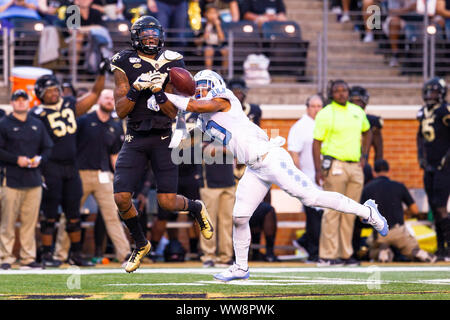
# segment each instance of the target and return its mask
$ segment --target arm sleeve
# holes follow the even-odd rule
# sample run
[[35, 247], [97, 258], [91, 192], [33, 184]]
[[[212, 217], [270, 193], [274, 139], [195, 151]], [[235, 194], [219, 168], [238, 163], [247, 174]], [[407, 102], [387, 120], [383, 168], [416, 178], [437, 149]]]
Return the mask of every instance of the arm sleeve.
[[402, 200], [408, 207], [414, 203], [415, 202], [410, 193], [404, 184], [401, 184], [402, 190]]
[[40, 154], [42, 158], [41, 161], [43, 163], [47, 161], [50, 156], [52, 149], [52, 148], [54, 144], [52, 140], [44, 126], [42, 125], [43, 132], [41, 138], [41, 154]]
[[324, 140], [328, 134], [330, 125], [329, 117], [327, 115], [326, 109], [323, 109], [317, 113], [315, 120], [315, 123], [313, 135], [314, 139], [318, 140], [319, 141], [324, 141]]
[[299, 128], [296, 123], [290, 130], [288, 136], [288, 151], [296, 152], [298, 153], [302, 151], [304, 142], [300, 131]]
[[15, 155], [6, 150], [7, 144], [6, 133], [2, 130], [0, 130], [0, 161], [6, 162], [7, 163], [16, 164], [17, 162], [18, 157]]
[[363, 113], [363, 119], [362, 128], [362, 132], [366, 132], [371, 129], [369, 128], [371, 127], [366, 115], [362, 109], [361, 110]]

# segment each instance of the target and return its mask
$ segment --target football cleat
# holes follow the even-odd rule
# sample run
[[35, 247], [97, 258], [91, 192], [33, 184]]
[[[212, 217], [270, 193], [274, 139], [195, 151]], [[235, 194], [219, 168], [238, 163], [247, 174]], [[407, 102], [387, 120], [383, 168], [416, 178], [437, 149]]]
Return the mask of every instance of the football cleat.
[[151, 248], [151, 244], [148, 240], [146, 245], [142, 247], [134, 249], [131, 255], [126, 264], [125, 269], [126, 272], [130, 273], [136, 270], [140, 265], [142, 259], [147, 255]]
[[192, 213], [193, 216], [198, 223], [202, 234], [204, 238], [208, 240], [212, 238], [214, 230], [212, 224], [211, 224], [209, 215], [205, 205], [202, 201], [198, 200], [194, 200], [199, 203], [200, 203], [202, 207], [201, 211], [197, 214], [193, 212]]
[[222, 281], [243, 280], [245, 280], [249, 278], [250, 272], [249, 274], [249, 269], [245, 270], [241, 269], [237, 264], [234, 264], [231, 266], [226, 270], [220, 273], [214, 275], [214, 279]]
[[368, 207], [370, 210], [370, 215], [367, 219], [363, 219], [362, 222], [368, 224], [372, 225], [382, 236], [386, 236], [388, 233], [389, 228], [386, 220], [380, 213], [377, 207], [377, 204], [371, 198], [364, 203], [364, 206]]

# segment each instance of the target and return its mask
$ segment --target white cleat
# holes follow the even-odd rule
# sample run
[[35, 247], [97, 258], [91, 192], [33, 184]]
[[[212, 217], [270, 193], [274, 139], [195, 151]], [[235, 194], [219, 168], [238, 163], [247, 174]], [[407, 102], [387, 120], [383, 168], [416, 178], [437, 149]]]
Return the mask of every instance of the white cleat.
[[380, 213], [377, 207], [377, 204], [371, 198], [364, 203], [364, 206], [368, 207], [371, 211], [370, 215], [367, 219], [363, 219], [362, 222], [368, 224], [372, 225], [382, 236], [386, 236], [388, 233], [389, 228], [386, 220]]
[[249, 269], [245, 270], [241, 269], [238, 265], [234, 264], [231, 266], [226, 270], [220, 273], [214, 275], [214, 279], [222, 281], [243, 280], [245, 280], [249, 278]]

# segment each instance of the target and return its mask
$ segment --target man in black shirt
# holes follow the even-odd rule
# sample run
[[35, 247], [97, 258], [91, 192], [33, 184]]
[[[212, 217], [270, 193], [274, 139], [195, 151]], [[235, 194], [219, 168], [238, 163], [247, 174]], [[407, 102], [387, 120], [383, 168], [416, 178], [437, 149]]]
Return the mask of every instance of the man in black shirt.
[[[140, 179], [149, 159], [156, 179], [158, 204], [166, 211], [189, 211], [199, 224], [203, 236], [208, 239], [212, 238], [213, 231], [206, 208], [200, 200], [193, 201], [177, 194], [178, 185], [178, 169], [172, 160], [171, 151], [169, 147], [172, 130], [172, 119], [176, 118], [177, 110], [167, 103], [167, 98], [161, 88], [166, 88], [169, 82], [167, 78], [170, 68], [177, 67], [184, 68], [183, 56], [175, 51], [163, 50], [164, 40], [164, 31], [158, 20], [149, 16], [142, 16], [131, 26], [131, 37], [133, 49], [122, 51], [113, 56], [111, 64], [114, 72], [115, 84], [114, 93], [117, 113], [120, 118], [128, 117], [127, 124], [127, 131], [124, 144], [118, 156], [114, 178], [114, 197], [121, 216], [128, 228], [135, 242], [136, 246], [125, 268], [126, 272], [133, 272], [139, 267], [141, 259], [150, 251], [151, 243], [146, 239], [138, 220], [137, 211], [132, 202], [132, 195]], [[155, 87], [153, 81], [157, 77], [160, 85]]]
[[420, 123], [419, 129], [417, 135], [418, 157], [420, 166], [424, 171], [424, 186], [427, 196], [429, 205], [434, 217], [437, 236], [438, 248], [436, 254], [446, 260], [450, 261], [450, 216], [447, 210], [447, 204], [450, 193], [450, 107], [446, 101], [447, 86], [444, 80], [436, 77], [427, 81], [423, 87], [423, 98], [425, 105], [420, 110], [417, 117]]
[[81, 266], [92, 265], [81, 258], [81, 236], [80, 203], [82, 192], [81, 180], [75, 162], [77, 151], [77, 144], [76, 137], [78, 128], [76, 118], [87, 112], [97, 101], [100, 94], [103, 89], [105, 80], [105, 73], [108, 66], [107, 61], [103, 61], [100, 70], [93, 87], [86, 95], [77, 99], [73, 97], [61, 97], [62, 88], [58, 80], [54, 75], [44, 75], [36, 80], [35, 89], [36, 95], [42, 103], [31, 110], [31, 114], [42, 121], [54, 143], [53, 149], [48, 162], [43, 166], [42, 170], [45, 181], [42, 204], [42, 210], [46, 219], [41, 223], [42, 245], [42, 259], [45, 265], [51, 267], [58, 267], [62, 262], [53, 259], [52, 253], [53, 235], [58, 217], [58, 208], [60, 204], [68, 222], [66, 227], [71, 243], [71, 253], [69, 257], [69, 263]]
[[378, 260], [382, 262], [389, 262], [393, 260], [394, 256], [390, 248], [392, 246], [398, 249], [401, 254], [411, 259], [416, 259], [425, 262], [434, 262], [438, 259], [434, 255], [426, 252], [419, 248], [418, 242], [409, 232], [404, 224], [404, 218], [403, 203], [407, 206], [408, 210], [413, 214], [418, 214], [418, 208], [405, 185], [401, 183], [389, 179], [388, 175], [389, 169], [388, 161], [382, 160], [375, 160], [375, 174], [376, 178], [370, 182], [364, 187], [361, 199], [362, 203], [369, 199], [374, 199], [388, 222], [389, 228], [389, 234], [385, 237], [375, 237], [369, 253], [370, 258]]
[[53, 144], [43, 124], [38, 120], [28, 115], [29, 105], [29, 99], [27, 93], [23, 90], [16, 90], [11, 96], [12, 113], [0, 120], [0, 161], [4, 163], [6, 170], [6, 182], [0, 181], [0, 185], [3, 185], [3, 194], [1, 198], [0, 239], [0, 259], [2, 269], [9, 269], [16, 259], [12, 252], [15, 240], [15, 224], [19, 215], [21, 223], [19, 232], [21, 248], [20, 253], [21, 265], [26, 268], [41, 268], [36, 262], [36, 245], [35, 230], [37, 224], [42, 193], [42, 182], [40, 166], [48, 160]]
[[[114, 109], [114, 99], [112, 90], [105, 88], [102, 92], [98, 101], [98, 109], [94, 112], [86, 114], [77, 119], [78, 130], [77, 137], [77, 164], [82, 184], [83, 193], [80, 204], [84, 204], [88, 196], [92, 195], [97, 203], [105, 224], [107, 232], [115, 248], [116, 259], [120, 262], [124, 262], [130, 251], [130, 245], [120, 220], [117, 214], [117, 208], [114, 201], [113, 194], [112, 171], [123, 140], [123, 131], [121, 123], [115, 121], [110, 115]], [[64, 257], [68, 255], [64, 252], [58, 252], [62, 250], [57, 250], [56, 257]], [[58, 242], [63, 242], [65, 234], [59, 232]]]
[[261, 26], [263, 23], [271, 21], [286, 21], [286, 9], [283, 0], [242, 0], [240, 3], [240, 11], [242, 20], [249, 20], [254, 21], [257, 25]]

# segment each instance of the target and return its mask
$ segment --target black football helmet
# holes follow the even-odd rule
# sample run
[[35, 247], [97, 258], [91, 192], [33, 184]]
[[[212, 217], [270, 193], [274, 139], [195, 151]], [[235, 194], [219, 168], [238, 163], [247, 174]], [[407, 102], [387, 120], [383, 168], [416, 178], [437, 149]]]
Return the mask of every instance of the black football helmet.
[[[135, 49], [151, 55], [156, 54], [161, 50], [164, 45], [164, 31], [159, 21], [155, 18], [151, 16], [143, 16], [135, 21], [130, 30], [131, 34], [132, 46]], [[157, 45], [150, 44], [148, 45], [144, 44], [142, 40], [148, 37], [157, 37], [159, 41]]]
[[425, 82], [423, 86], [422, 95], [423, 100], [429, 109], [437, 104], [441, 104], [446, 100], [447, 88], [446, 83], [444, 79], [438, 77], [434, 77]]
[[55, 75], [43, 75], [36, 80], [34, 88], [36, 96], [42, 101], [46, 89], [47, 89], [51, 87], [55, 87], [56, 85], [61, 91], [61, 86], [59, 81], [58, 80]]
[[[366, 107], [369, 101], [370, 96], [367, 90], [364, 88], [360, 86], [354, 86], [350, 88], [349, 97], [349, 101], [356, 104], [361, 106], [362, 108]], [[363, 106], [360, 105], [359, 101], [357, 101], [358, 99], [362, 102]]]

